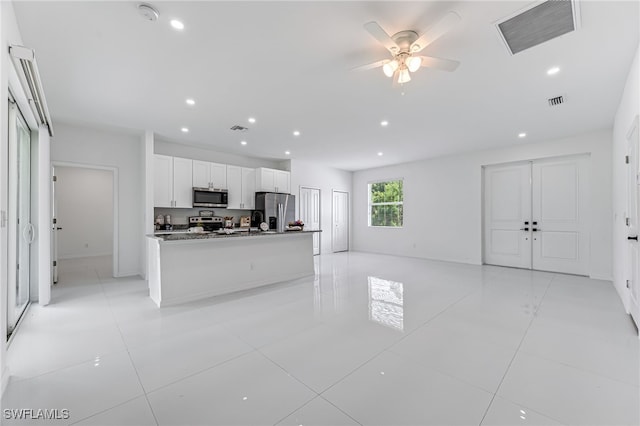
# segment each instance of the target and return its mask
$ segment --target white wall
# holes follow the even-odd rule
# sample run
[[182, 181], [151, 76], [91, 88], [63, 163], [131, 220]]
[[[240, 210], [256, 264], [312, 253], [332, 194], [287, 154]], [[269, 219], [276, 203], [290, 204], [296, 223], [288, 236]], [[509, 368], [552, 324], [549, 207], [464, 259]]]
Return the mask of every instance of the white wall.
[[[299, 206], [300, 186], [320, 189], [321, 193], [321, 225], [321, 254], [332, 253], [332, 191], [337, 190], [349, 193], [350, 204], [349, 208], [352, 212], [353, 201], [352, 186], [353, 173], [348, 171], [326, 167], [307, 161], [292, 159], [290, 164], [291, 174], [291, 193], [296, 196], [296, 217], [299, 217]], [[353, 232], [349, 232], [350, 240], [349, 246], [352, 248], [352, 238]], [[352, 229], [352, 222], [349, 228]]]
[[286, 170], [286, 161], [257, 158], [225, 153], [203, 148], [170, 142], [156, 138], [154, 144], [154, 153], [171, 156], [195, 159], [199, 160], [252, 168], [265, 167]]
[[58, 259], [106, 255], [113, 254], [113, 171], [76, 167], [67, 167], [57, 166], [54, 171], [57, 177], [55, 194], [57, 205], [57, 225], [63, 229], [58, 232]]
[[143, 206], [141, 201], [145, 196], [141, 182], [141, 172], [140, 168], [142, 151], [140, 146], [142, 142], [140, 135], [126, 134], [113, 131], [101, 130], [66, 124], [56, 123], [55, 133], [51, 148], [51, 159], [55, 162], [67, 162], [89, 166], [110, 167], [117, 169], [118, 173], [118, 233], [115, 237], [118, 242], [117, 276], [126, 276], [142, 274], [141, 251], [142, 237], [144, 233], [143, 224]]
[[[611, 229], [611, 130], [603, 131], [535, 144], [525, 144], [507, 148], [482, 151], [432, 159], [376, 169], [354, 172], [353, 183], [353, 244], [355, 250], [477, 264], [482, 263], [482, 165], [584, 153], [591, 153], [590, 181], [591, 247], [590, 276], [602, 279], [612, 279]], [[404, 228], [372, 228], [368, 226], [368, 182], [391, 178], [404, 178]]]
[[613, 171], [613, 276], [614, 284], [626, 307], [628, 307], [629, 298], [626, 286], [627, 272], [625, 258], [626, 258], [627, 242], [626, 238], [628, 232], [625, 222], [627, 207], [627, 196], [626, 167], [623, 160], [627, 152], [627, 134], [631, 127], [634, 120], [640, 113], [640, 86], [639, 82], [640, 72], [639, 63], [640, 49], [638, 49], [628, 75], [625, 87], [614, 122], [613, 135], [612, 165]]

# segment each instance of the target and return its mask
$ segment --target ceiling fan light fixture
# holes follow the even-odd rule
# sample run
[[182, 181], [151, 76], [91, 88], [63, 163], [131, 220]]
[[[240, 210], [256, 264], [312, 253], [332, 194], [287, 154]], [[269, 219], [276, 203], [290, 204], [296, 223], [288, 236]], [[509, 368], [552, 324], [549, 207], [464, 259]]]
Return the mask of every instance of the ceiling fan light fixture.
[[384, 74], [388, 77], [392, 77], [397, 69], [398, 69], [398, 62], [395, 58], [393, 60], [383, 65], [383, 70]]
[[410, 57], [405, 61], [408, 69], [410, 72], [414, 72], [418, 70], [420, 67], [422, 63], [422, 59], [420, 57], [416, 56], [411, 56], [413, 57]]
[[411, 78], [408, 68], [404, 68], [399, 71], [398, 76], [398, 80], [396, 81], [400, 84], [403, 84], [408, 82], [412, 79]]

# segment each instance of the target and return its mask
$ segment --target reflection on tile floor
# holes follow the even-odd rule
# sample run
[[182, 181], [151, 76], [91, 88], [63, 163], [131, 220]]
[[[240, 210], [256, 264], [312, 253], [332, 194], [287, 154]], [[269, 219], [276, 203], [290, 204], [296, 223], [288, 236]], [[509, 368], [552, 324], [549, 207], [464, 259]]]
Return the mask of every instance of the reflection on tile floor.
[[[2, 424], [157, 425], [595, 425], [640, 425], [639, 339], [610, 282], [565, 275], [487, 266], [477, 266], [359, 253], [343, 253], [316, 257], [315, 277], [158, 310], [148, 297], [147, 284], [139, 278], [110, 278], [110, 257], [60, 261], [60, 283], [53, 289], [51, 306], [31, 306], [6, 356], [12, 377], [2, 400]], [[23, 416], [38, 415], [37, 409], [68, 410], [69, 419], [10, 419], [24, 409]]]

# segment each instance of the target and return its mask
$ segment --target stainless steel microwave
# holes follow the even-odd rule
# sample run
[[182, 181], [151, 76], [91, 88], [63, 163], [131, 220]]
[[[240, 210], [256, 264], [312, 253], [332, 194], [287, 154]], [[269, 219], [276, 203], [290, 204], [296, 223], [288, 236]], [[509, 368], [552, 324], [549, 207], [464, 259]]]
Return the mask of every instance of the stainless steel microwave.
[[226, 208], [228, 205], [228, 191], [224, 190], [207, 188], [201, 188], [193, 187], [193, 207], [211, 207]]

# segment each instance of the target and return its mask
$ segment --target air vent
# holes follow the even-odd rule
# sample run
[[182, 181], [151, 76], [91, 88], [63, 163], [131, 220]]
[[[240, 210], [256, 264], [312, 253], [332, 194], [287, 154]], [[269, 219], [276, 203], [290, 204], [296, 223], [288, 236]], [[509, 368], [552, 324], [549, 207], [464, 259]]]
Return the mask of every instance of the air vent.
[[238, 125], [235, 125], [230, 128], [230, 129], [234, 131], [245, 132], [249, 130], [247, 127], [242, 126]]
[[549, 106], [554, 107], [552, 106], [557, 106], [562, 104], [565, 102], [564, 97], [565, 96], [556, 96], [558, 97], [549, 98], [548, 101]]
[[515, 54], [548, 41], [575, 30], [579, 27], [579, 18], [577, 0], [548, 0], [497, 23], [496, 26], [510, 53]]

